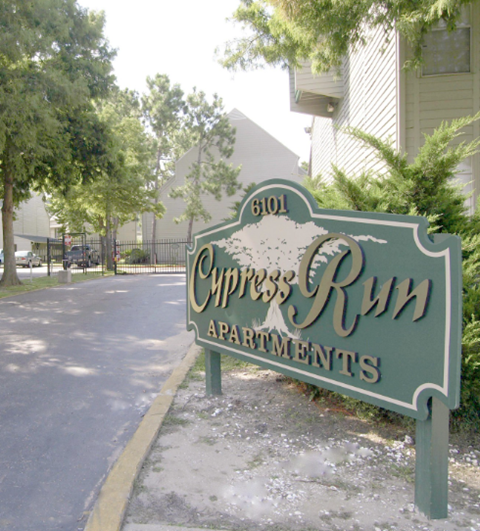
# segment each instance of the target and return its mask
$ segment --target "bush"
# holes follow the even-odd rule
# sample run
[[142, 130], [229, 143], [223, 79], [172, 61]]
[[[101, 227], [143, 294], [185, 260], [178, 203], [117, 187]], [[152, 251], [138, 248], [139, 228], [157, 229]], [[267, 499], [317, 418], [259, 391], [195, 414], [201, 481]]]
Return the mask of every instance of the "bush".
[[[321, 208], [382, 212], [425, 216], [430, 222], [430, 233], [449, 233], [459, 235], [462, 239], [463, 265], [463, 318], [461, 406], [452, 413], [452, 428], [480, 431], [480, 206], [472, 219], [467, 215], [462, 187], [454, 184], [457, 166], [464, 159], [475, 154], [480, 144], [480, 139], [450, 147], [450, 142], [461, 135], [460, 130], [480, 118], [480, 113], [475, 116], [452, 121], [450, 125], [444, 122], [431, 136], [425, 135], [425, 142], [412, 164], [407, 164], [407, 155], [399, 153], [387, 143], [356, 129], [347, 129], [348, 133], [373, 150], [387, 170], [385, 174], [378, 176], [366, 172], [359, 176], [347, 177], [346, 173], [333, 165], [333, 181], [327, 184], [319, 177], [307, 178], [305, 184]], [[383, 418], [396, 416], [373, 406], [368, 406], [368, 412]], [[352, 399], [344, 399], [346, 403], [353, 404]]]
[[125, 264], [136, 264], [149, 263], [150, 259], [150, 250], [143, 250], [138, 248], [134, 248], [136, 249], [129, 250], [125, 252]]

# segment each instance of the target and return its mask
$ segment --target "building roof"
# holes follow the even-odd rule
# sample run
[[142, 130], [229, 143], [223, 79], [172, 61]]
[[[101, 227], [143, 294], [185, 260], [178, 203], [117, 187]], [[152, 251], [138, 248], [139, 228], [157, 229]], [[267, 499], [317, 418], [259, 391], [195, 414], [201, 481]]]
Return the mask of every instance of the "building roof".
[[48, 243], [49, 240], [51, 242], [49, 243], [61, 244], [62, 242], [63, 241], [53, 238], [46, 237], [44, 236], [34, 235], [18, 234], [14, 234], [14, 236], [24, 239], [28, 240], [35, 243]]

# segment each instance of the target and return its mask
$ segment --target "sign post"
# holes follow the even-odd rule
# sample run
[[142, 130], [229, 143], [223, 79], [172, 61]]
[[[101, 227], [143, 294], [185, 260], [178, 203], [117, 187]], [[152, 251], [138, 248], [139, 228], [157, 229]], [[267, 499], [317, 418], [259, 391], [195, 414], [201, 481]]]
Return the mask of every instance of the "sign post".
[[461, 339], [461, 253], [459, 237], [439, 234], [433, 241], [427, 234], [428, 223], [425, 218], [374, 213], [321, 210], [305, 188], [288, 181], [272, 180], [259, 185], [245, 197], [240, 207], [238, 218], [197, 233], [187, 254], [188, 295], [187, 326], [195, 331], [197, 343], [206, 351], [207, 394], [221, 394], [220, 352], [414, 418], [417, 422], [416, 505], [430, 518], [442, 518], [447, 516], [448, 411], [459, 406]]

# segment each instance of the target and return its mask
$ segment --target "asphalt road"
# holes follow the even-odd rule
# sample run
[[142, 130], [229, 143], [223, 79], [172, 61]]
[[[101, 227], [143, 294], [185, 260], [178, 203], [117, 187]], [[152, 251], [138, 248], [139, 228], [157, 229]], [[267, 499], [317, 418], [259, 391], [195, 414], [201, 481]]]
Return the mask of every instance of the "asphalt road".
[[141, 275], [112, 277], [25, 294], [0, 300], [0, 530], [17, 531], [71, 531], [84, 529], [89, 511], [110, 468], [125, 446], [163, 383], [182, 359], [194, 338], [185, 328], [186, 287], [184, 275]]

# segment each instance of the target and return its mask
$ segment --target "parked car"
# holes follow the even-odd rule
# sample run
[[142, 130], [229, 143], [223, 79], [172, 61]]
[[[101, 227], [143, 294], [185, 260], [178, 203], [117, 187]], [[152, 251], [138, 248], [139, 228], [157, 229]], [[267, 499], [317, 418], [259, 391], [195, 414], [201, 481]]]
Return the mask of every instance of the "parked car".
[[67, 267], [71, 267], [72, 264], [75, 264], [79, 267], [90, 267], [93, 265], [100, 265], [100, 256], [97, 250], [93, 249], [90, 245], [81, 246], [83, 245], [73, 245], [70, 251], [65, 252], [65, 259], [67, 263]]
[[0, 249], [0, 264], [4, 264], [4, 256], [3, 249]]
[[36, 255], [31, 251], [16, 251], [15, 254], [16, 265], [19, 265], [25, 267], [33, 267], [37, 266], [39, 267], [42, 265], [41, 258]]

